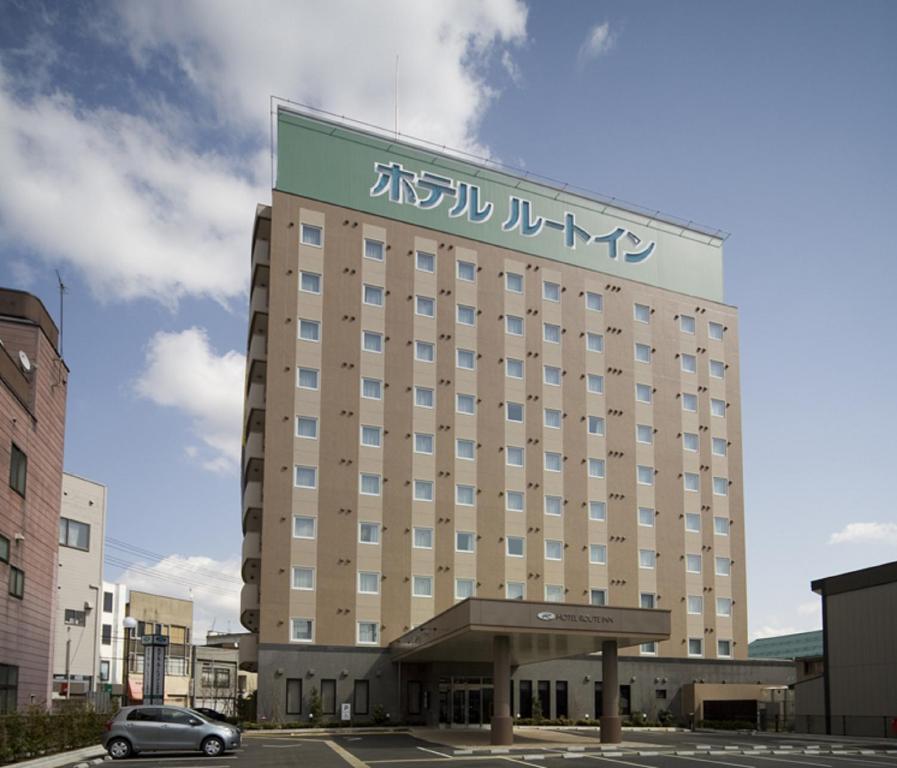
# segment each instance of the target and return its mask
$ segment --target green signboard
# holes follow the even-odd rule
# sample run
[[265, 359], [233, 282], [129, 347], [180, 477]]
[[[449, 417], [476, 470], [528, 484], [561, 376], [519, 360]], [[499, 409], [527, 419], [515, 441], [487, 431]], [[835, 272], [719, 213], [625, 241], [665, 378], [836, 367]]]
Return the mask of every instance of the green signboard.
[[585, 197], [436, 152], [282, 109], [278, 111], [277, 190], [554, 260], [715, 301], [723, 301], [722, 238], [689, 227]]

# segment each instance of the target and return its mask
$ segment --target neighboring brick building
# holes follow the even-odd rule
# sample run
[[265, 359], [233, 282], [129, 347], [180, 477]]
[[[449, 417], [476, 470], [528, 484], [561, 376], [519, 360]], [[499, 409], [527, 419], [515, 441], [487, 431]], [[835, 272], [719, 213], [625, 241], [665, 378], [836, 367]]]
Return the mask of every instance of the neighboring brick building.
[[49, 700], [60, 511], [62, 488], [65, 417], [68, 371], [58, 352], [58, 329], [40, 300], [22, 291], [0, 289], [0, 472], [0, 578], [4, 585], [0, 592], [0, 713]]

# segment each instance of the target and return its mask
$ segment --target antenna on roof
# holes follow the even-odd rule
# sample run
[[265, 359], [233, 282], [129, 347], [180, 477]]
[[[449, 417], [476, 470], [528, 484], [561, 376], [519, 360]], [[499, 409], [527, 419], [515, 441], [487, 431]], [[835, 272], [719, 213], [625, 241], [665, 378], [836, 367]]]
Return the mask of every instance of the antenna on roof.
[[63, 339], [64, 317], [64, 295], [67, 290], [62, 279], [58, 268], [55, 272], [57, 277], [60, 297], [60, 314], [59, 337], [59, 356], [63, 358]]
[[395, 69], [394, 92], [394, 128], [395, 138], [398, 139], [398, 87], [399, 65], [399, 54], [396, 52]]

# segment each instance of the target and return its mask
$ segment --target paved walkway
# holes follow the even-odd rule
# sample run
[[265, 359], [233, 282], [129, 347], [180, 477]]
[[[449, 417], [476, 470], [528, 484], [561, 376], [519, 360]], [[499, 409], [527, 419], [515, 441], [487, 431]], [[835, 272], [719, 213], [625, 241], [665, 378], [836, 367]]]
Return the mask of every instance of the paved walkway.
[[[600, 747], [600, 740], [597, 728], [593, 735], [587, 733], [545, 729], [517, 725], [514, 729], [514, 746], [522, 746], [536, 748], [565, 746]], [[490, 728], [412, 728], [411, 732], [413, 736], [422, 740], [456, 749], [480, 749], [491, 746]], [[615, 748], [637, 748], [651, 745], [634, 741], [625, 741], [621, 744], [611, 746]]]

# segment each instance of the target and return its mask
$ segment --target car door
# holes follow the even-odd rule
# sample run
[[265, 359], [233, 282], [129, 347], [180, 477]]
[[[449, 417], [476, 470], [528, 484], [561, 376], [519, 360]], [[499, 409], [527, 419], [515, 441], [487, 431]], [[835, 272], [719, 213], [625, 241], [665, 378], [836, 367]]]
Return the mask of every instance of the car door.
[[133, 747], [136, 751], [143, 751], [161, 749], [167, 749], [164, 745], [164, 726], [161, 715], [162, 711], [160, 707], [139, 707], [129, 713], [126, 723], [126, 729]]
[[162, 711], [163, 722], [165, 726], [165, 739], [169, 746], [165, 749], [182, 750], [199, 750], [199, 742], [200, 728], [191, 723], [201, 723], [200, 719], [186, 711], [176, 708], [167, 708]]

